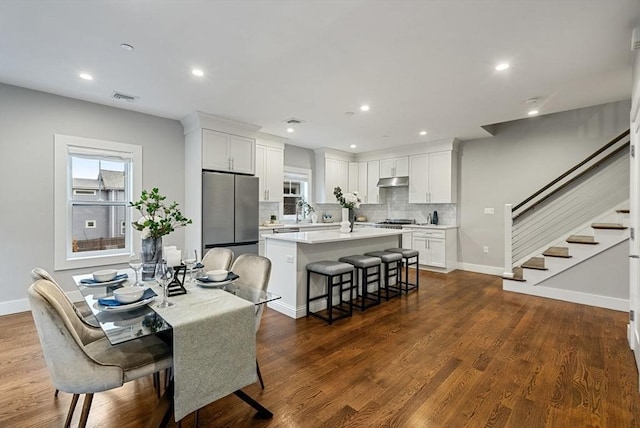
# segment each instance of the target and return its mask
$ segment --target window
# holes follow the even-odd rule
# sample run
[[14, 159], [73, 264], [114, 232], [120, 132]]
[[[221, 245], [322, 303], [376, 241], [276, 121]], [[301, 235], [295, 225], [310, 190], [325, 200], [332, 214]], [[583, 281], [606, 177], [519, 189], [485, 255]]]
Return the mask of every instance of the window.
[[125, 263], [133, 251], [132, 228], [125, 226], [131, 223], [132, 210], [127, 206], [134, 196], [141, 192], [141, 162], [142, 150], [141, 146], [62, 135], [56, 134], [55, 139], [55, 244], [54, 266], [56, 270], [112, 264]]
[[302, 199], [309, 201], [311, 194], [311, 170], [285, 166], [284, 174], [283, 193], [283, 206], [282, 211], [283, 215], [283, 219], [287, 219], [292, 220], [296, 218], [297, 203]]

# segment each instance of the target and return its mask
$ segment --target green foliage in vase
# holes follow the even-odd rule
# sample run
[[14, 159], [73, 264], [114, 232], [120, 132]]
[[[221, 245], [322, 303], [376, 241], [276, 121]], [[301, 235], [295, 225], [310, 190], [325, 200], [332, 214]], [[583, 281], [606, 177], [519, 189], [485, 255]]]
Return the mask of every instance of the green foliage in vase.
[[158, 188], [153, 188], [150, 192], [146, 190], [142, 191], [140, 199], [136, 202], [130, 202], [129, 206], [137, 209], [142, 215], [140, 219], [132, 223], [133, 228], [142, 232], [142, 239], [151, 238], [158, 238], [173, 232], [176, 228], [183, 227], [192, 223], [192, 220], [185, 217], [178, 208], [178, 204], [175, 201], [168, 205], [165, 203], [166, 197], [161, 195]]

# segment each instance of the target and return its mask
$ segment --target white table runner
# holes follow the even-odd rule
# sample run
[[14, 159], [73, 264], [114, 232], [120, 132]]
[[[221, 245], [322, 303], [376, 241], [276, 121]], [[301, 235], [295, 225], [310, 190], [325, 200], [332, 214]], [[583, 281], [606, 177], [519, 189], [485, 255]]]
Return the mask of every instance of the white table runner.
[[[176, 421], [216, 400], [256, 381], [255, 307], [253, 303], [221, 290], [189, 287], [187, 294], [168, 298], [174, 305], [168, 308], [156, 308], [161, 299], [156, 299], [152, 308], [167, 321], [173, 328], [174, 387], [174, 412]], [[161, 297], [159, 287], [154, 287]]]

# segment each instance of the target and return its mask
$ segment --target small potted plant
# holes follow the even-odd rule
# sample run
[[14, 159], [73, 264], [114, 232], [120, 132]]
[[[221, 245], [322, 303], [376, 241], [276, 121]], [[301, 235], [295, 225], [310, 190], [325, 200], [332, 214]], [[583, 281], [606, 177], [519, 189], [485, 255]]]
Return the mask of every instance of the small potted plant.
[[300, 198], [300, 199], [297, 203], [297, 207], [302, 210], [303, 215], [303, 219], [304, 218], [311, 214], [311, 219], [314, 224], [317, 220], [317, 215], [315, 214], [315, 210], [313, 206], [308, 203], [304, 198]]

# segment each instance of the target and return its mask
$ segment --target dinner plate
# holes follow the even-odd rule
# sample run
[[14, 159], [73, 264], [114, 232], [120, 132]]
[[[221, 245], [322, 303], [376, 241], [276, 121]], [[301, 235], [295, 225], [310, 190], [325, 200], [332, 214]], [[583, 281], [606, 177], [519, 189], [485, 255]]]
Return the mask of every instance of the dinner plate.
[[128, 280], [128, 278], [119, 278], [121, 279], [116, 279], [109, 281], [102, 282], [88, 283], [80, 283], [81, 286], [91, 287], [106, 286], [112, 285], [119, 284]]
[[231, 283], [237, 280], [239, 278], [232, 278], [234, 279], [225, 280], [217, 282], [203, 282], [197, 279], [196, 280], [197, 285], [204, 288], [219, 288], [223, 286]]
[[95, 305], [96, 309], [106, 312], [117, 312], [126, 311], [140, 307], [145, 305], [153, 301], [157, 296], [153, 296], [146, 299], [137, 301], [129, 304], [122, 304], [118, 306], [104, 306], [96, 302]]

